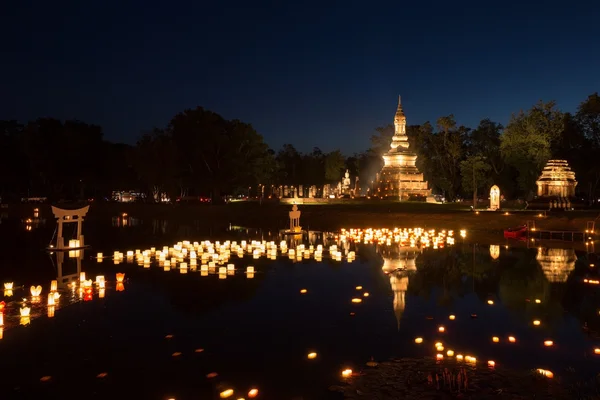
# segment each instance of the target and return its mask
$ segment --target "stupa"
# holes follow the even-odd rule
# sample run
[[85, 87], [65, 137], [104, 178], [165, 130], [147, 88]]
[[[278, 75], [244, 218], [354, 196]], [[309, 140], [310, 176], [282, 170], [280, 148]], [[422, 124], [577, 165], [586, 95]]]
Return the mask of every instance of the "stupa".
[[549, 282], [554, 283], [563, 283], [567, 281], [569, 275], [575, 268], [575, 264], [577, 257], [574, 249], [550, 248], [543, 248], [539, 247], [536, 258]]
[[549, 160], [544, 168], [540, 177], [536, 182], [537, 186], [537, 195], [540, 197], [550, 197], [567, 198], [575, 196], [575, 188], [577, 184], [574, 173], [569, 166], [567, 160]]
[[423, 175], [416, 166], [417, 154], [409, 150], [409, 143], [406, 134], [406, 118], [401, 103], [401, 98], [399, 97], [398, 107], [394, 119], [394, 124], [395, 130], [390, 149], [383, 157], [384, 165], [381, 171], [378, 175], [376, 197], [403, 200], [425, 200], [432, 194], [426, 181], [424, 181]]

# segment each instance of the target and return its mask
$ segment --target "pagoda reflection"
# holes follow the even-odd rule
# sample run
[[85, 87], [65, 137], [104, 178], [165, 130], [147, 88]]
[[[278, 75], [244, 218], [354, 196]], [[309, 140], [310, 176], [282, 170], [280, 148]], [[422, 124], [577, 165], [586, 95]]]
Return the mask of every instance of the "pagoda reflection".
[[393, 308], [397, 323], [398, 331], [400, 328], [400, 323], [405, 307], [405, 297], [409, 282], [409, 273], [416, 271], [416, 259], [423, 252], [422, 248], [406, 246], [395, 244], [390, 246], [378, 246], [377, 250], [383, 259], [383, 264], [382, 269], [384, 273], [389, 275], [390, 284], [393, 294]]
[[547, 248], [539, 247], [536, 258], [549, 282], [554, 283], [565, 283], [570, 274], [575, 268], [576, 257], [575, 250], [573, 249]]

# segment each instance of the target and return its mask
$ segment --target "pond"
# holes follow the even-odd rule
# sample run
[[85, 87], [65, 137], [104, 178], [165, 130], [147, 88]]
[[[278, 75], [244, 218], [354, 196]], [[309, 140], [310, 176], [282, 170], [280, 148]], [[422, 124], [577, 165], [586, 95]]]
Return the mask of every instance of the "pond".
[[[117, 215], [111, 220], [88, 220], [84, 225], [85, 242], [93, 248], [70, 253], [48, 253], [42, 250], [53, 235], [55, 224], [36, 217], [30, 221], [4, 218], [0, 226], [0, 282], [13, 284], [12, 293], [4, 290], [4, 324], [0, 346], [0, 357], [4, 362], [2, 398], [28, 398], [34, 395], [66, 398], [110, 398], [177, 399], [218, 398], [233, 389], [232, 398], [251, 398], [256, 388], [259, 399], [301, 399], [341, 398], [327, 389], [344, 381], [341, 374], [346, 368], [358, 372], [371, 360], [382, 361], [397, 357], [475, 356], [477, 368], [486, 368], [489, 360], [497, 366], [518, 370], [546, 369], [558, 377], [592, 378], [598, 371], [600, 318], [594, 255], [574, 245], [500, 242], [494, 245], [479, 244], [441, 227], [434, 231], [415, 229], [363, 234], [311, 232], [298, 236], [234, 227], [224, 232], [211, 231], [195, 220], [184, 226], [164, 221], [144, 221]], [[52, 279], [57, 281], [59, 295], [54, 306], [47, 306]], [[167, 267], [159, 260], [164, 246], [168, 246], [166, 260], [176, 259]], [[42, 285], [39, 299], [31, 298], [31, 286]], [[223, 263], [210, 264], [214, 253], [221, 253]], [[30, 308], [30, 317], [21, 317], [21, 308]], [[113, 260], [114, 251], [123, 252], [123, 259]], [[190, 252], [197, 252], [197, 265], [191, 261]], [[104, 276], [105, 284], [95, 283], [96, 276]], [[117, 282], [117, 273], [125, 274], [122, 282]]]

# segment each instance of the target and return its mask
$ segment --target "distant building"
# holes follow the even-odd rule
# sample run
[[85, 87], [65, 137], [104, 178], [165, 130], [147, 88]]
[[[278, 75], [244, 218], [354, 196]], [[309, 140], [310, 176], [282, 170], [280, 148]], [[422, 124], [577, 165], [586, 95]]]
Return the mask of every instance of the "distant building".
[[145, 198], [144, 194], [140, 192], [130, 191], [113, 191], [112, 194], [112, 199], [113, 201], [122, 202], [134, 202], [139, 200]]
[[373, 195], [382, 198], [402, 200], [425, 200], [430, 197], [431, 191], [428, 187], [427, 181], [424, 181], [423, 175], [416, 166], [417, 154], [409, 150], [409, 145], [408, 138], [406, 134], [406, 119], [399, 97], [398, 107], [395, 115], [394, 122], [395, 131], [389, 151], [383, 156], [384, 166], [378, 175], [377, 184]]

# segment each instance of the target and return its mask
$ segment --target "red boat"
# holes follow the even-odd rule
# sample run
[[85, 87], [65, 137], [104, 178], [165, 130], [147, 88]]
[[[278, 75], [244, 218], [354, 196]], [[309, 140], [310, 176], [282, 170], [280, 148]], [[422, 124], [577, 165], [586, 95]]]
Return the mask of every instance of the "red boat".
[[527, 235], [527, 231], [528, 229], [526, 225], [520, 227], [505, 229], [504, 232], [504, 238], [509, 239], [509, 238], [516, 239], [522, 238], [526, 236]]

